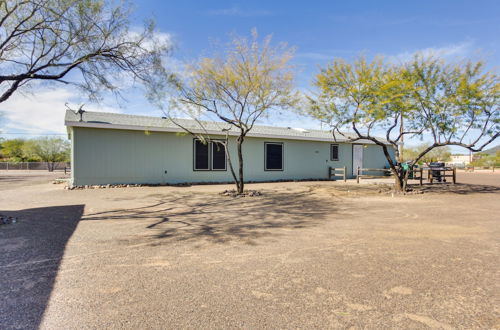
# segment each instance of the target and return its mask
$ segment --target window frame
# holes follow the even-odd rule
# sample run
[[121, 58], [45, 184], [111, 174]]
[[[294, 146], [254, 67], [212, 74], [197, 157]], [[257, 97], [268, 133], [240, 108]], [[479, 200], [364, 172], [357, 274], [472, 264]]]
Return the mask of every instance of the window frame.
[[[193, 152], [192, 150], [193, 158], [193, 171], [198, 172], [198, 171], [202, 172], [213, 171], [227, 171], [227, 156], [225, 152], [224, 151], [225, 159], [225, 164], [224, 162], [225, 168], [223, 169], [214, 169], [213, 166], [213, 144], [212, 140], [207, 141], [208, 153], [208, 168], [206, 169], [197, 169], [196, 166], [196, 142], [198, 141], [202, 141], [198, 138], [193, 138]], [[224, 141], [221, 139], [217, 139], [217, 141]]]
[[207, 143], [208, 153], [208, 168], [206, 169], [197, 169], [196, 166], [196, 142], [199, 141], [201, 142], [201, 140], [197, 138], [194, 138], [193, 141], [193, 152], [192, 150], [193, 156], [193, 171], [210, 171], [211, 165], [211, 143]]
[[[264, 171], [284, 171], [284, 143], [282, 142], [264, 142]], [[282, 154], [281, 169], [268, 169], [267, 166], [267, 145], [270, 145], [268, 144], [276, 145], [280, 145], [282, 149]]]
[[[224, 151], [224, 169], [214, 169], [214, 159], [213, 154], [215, 147], [214, 149], [213, 142], [211, 141], [225, 141], [221, 139], [215, 139], [217, 140], [212, 140], [208, 143], [210, 144], [210, 162], [209, 160], [210, 170], [213, 171], [227, 171], [227, 155], [225, 150]], [[218, 144], [221, 145], [224, 149], [226, 148], [226, 146], [222, 144]]]
[[[339, 153], [340, 149], [339, 148], [339, 144], [330, 144], [330, 161], [339, 161], [340, 157], [339, 158]], [[337, 158], [334, 158], [333, 155], [333, 147], [336, 146], [337, 148]]]

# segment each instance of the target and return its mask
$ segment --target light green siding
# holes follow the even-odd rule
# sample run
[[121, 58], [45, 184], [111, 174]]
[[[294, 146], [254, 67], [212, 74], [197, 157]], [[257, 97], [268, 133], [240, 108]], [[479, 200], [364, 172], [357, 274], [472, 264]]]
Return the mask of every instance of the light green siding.
[[[376, 145], [365, 145], [363, 152], [363, 168], [372, 168], [376, 169], [389, 168], [388, 163], [384, 155], [381, 147]], [[362, 174], [375, 175], [383, 175], [383, 173], [378, 171], [376, 172], [366, 172], [366, 171]], [[394, 157], [394, 153], [392, 149], [393, 148], [389, 148], [389, 153], [393, 159]]]
[[[193, 137], [188, 135], [178, 135], [174, 133], [153, 132], [149, 133], [143, 131], [91, 128], [71, 127], [72, 147], [73, 185], [115, 184], [120, 183], [147, 183], [224, 182], [233, 181], [229, 171], [193, 171]], [[244, 158], [244, 172], [246, 181], [296, 180], [305, 179], [327, 179], [328, 167], [347, 167], [350, 177], [352, 174], [352, 145], [339, 143], [339, 161], [330, 161], [330, 143], [326, 142], [280, 139], [269, 139], [248, 137], [243, 144]], [[284, 171], [264, 171], [264, 142], [282, 142], [284, 146]], [[387, 165], [380, 147], [368, 144], [364, 149], [363, 167], [383, 167]], [[238, 165], [234, 140], [230, 140], [230, 152], [234, 165]]]

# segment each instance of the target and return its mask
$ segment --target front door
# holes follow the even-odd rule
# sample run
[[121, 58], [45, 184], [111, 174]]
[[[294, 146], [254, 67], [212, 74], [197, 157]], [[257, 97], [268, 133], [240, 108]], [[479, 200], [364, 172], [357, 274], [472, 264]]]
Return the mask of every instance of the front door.
[[363, 145], [357, 144], [353, 144], [352, 167], [353, 165], [352, 170], [353, 176], [357, 176], [357, 167], [362, 168], [363, 166], [363, 149], [364, 149]]

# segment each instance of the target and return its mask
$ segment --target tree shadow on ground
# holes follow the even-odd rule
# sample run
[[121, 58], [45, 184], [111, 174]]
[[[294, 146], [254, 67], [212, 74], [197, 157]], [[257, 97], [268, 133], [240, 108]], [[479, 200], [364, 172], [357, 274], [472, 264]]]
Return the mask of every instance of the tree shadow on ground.
[[[421, 191], [425, 193], [441, 193], [439, 194], [447, 193], [463, 195], [481, 193], [495, 193], [500, 192], [500, 186], [463, 183], [458, 183], [454, 184], [450, 183], [432, 183], [434, 184], [426, 183], [421, 186], [415, 183], [412, 183], [407, 186], [412, 191]], [[333, 195], [340, 196], [349, 196], [353, 197], [360, 196], [365, 196], [390, 193], [394, 191], [394, 186], [390, 184], [352, 184], [348, 185], [340, 185], [333, 188], [328, 188]]]
[[38, 329], [49, 300], [63, 255], [68, 241], [72, 235], [83, 213], [84, 205], [70, 205], [27, 209], [18, 211], [0, 211], [2, 215], [7, 216], [18, 217], [18, 223], [0, 226], [0, 267], [2, 276], [0, 290], [1, 294], [0, 305], [0, 329]]
[[21, 181], [25, 181], [25, 177], [21, 176], [18, 176], [10, 175], [8, 176], [0, 176], [0, 182], [4, 183], [2, 184], [7, 183]]
[[348, 196], [353, 197], [360, 196], [377, 195], [381, 193], [385, 193], [393, 191], [393, 185], [382, 183], [365, 183], [361, 184], [345, 184], [325, 187], [319, 186], [313, 188], [323, 190], [329, 192], [333, 196]]
[[185, 194], [165, 195], [154, 204], [144, 207], [122, 210], [117, 210], [86, 215], [83, 220], [110, 220], [114, 219], [135, 221], [140, 220], [145, 220], [146, 238], [134, 237], [135, 242], [139, 239], [144, 239], [160, 244], [171, 241], [208, 241], [214, 243], [223, 243], [235, 240], [249, 244], [257, 244], [258, 239], [282, 234], [284, 230], [291, 230], [305, 228], [318, 225], [322, 222], [326, 215], [335, 212], [335, 207], [330, 203], [312, 196], [308, 192], [292, 193], [281, 193], [273, 192], [257, 197], [243, 197], [237, 198], [206, 193], [198, 194], [193, 193]]
[[415, 190], [419, 190], [425, 193], [449, 193], [462, 195], [480, 193], [495, 193], [500, 192], [500, 187], [491, 185], [468, 184], [462, 183], [451, 184], [449, 183], [438, 183], [434, 184], [426, 184], [422, 186], [416, 185], [409, 186]]

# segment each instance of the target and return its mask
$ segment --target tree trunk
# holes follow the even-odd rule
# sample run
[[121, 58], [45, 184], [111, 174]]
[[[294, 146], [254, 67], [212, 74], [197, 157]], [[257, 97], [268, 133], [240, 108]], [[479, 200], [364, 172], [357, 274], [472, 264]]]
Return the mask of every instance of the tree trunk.
[[239, 176], [237, 186], [238, 194], [242, 194], [244, 190], [244, 184], [243, 163], [242, 144], [244, 140], [244, 137], [240, 135], [237, 140], [237, 150], [238, 156]]
[[238, 177], [236, 176], [230, 154], [229, 149], [228, 137], [226, 135], [226, 141], [224, 144], [225, 151], [227, 160], [229, 164], [230, 171], [234, 181], [235, 184], [238, 188], [239, 182]]
[[397, 148], [393, 151], [395, 151], [396, 159], [398, 162], [395, 164], [388, 150], [386, 145], [377, 143], [378, 144], [382, 147], [383, 152], [389, 164], [390, 168], [394, 175], [395, 179], [394, 190], [397, 192], [401, 192], [405, 190], [404, 172], [402, 168], [401, 164], [399, 161], [399, 152]]
[[400, 171], [397, 171], [395, 174], [395, 179], [394, 190], [397, 192], [403, 192], [405, 187], [404, 180], [401, 175]]
[[[407, 191], [407, 183], [410, 171], [404, 171], [402, 167], [398, 166], [395, 170], [394, 168], [393, 171], [395, 175], [395, 183], [394, 188], [396, 192], [403, 192], [403, 193]], [[410, 170], [412, 167], [411, 165]]]

